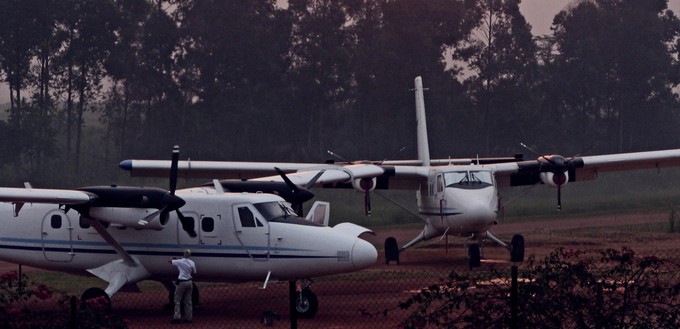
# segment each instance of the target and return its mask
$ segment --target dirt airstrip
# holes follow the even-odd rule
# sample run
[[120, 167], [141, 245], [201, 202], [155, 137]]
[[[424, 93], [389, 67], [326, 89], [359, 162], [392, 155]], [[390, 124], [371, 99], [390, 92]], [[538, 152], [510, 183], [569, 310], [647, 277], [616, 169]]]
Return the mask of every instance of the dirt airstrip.
[[[377, 265], [361, 272], [328, 278], [317, 278], [312, 286], [319, 299], [319, 313], [312, 319], [299, 320], [298, 328], [395, 328], [408, 312], [398, 309], [399, 302], [407, 299], [414, 291], [440, 281], [450, 270], [467, 271], [467, 265], [463, 243], [464, 239], [449, 237], [448, 249], [444, 240], [434, 239], [400, 254], [401, 265], [386, 265], [381, 251]], [[680, 254], [680, 233], [665, 233], [664, 229], [652, 231], [639, 228], [655, 224], [661, 227], [669, 224], [668, 213], [639, 213], [629, 214], [563, 218], [557, 217], [549, 220], [514, 222], [508, 220], [498, 225], [492, 232], [508, 242], [514, 233], [524, 234], [526, 243], [526, 256], [542, 257], [559, 247], [582, 250], [629, 247], [642, 256], [673, 251]], [[266, 290], [259, 289], [260, 283], [244, 284], [201, 284], [201, 304], [195, 313], [194, 327], [211, 328], [262, 327], [261, 319], [263, 312], [274, 311], [281, 317], [272, 324], [277, 328], [289, 328], [288, 303], [288, 283], [271, 284]], [[161, 290], [138, 293], [118, 293], [113, 297], [112, 302], [116, 314], [126, 319], [131, 328], [162, 328], [170, 326], [171, 314], [161, 308], [167, 301], [167, 293]], [[401, 245], [419, 234], [420, 228], [378, 230], [374, 236], [363, 236], [380, 248], [387, 237], [394, 236]], [[482, 267], [509, 268], [507, 251], [489, 243], [483, 250], [484, 259]], [[0, 273], [17, 269], [17, 265], [0, 262]], [[23, 272], [29, 273], [40, 270], [24, 267]]]

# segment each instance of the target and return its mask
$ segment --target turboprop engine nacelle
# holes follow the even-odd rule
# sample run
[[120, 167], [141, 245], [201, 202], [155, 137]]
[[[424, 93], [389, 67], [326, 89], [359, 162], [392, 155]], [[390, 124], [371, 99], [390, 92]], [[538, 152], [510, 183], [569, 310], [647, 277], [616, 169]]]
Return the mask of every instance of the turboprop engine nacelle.
[[127, 227], [138, 229], [149, 229], [158, 230], [162, 229], [167, 225], [169, 218], [169, 214], [166, 212], [161, 213], [158, 209], [152, 208], [128, 208], [106, 207], [94, 207], [89, 210], [89, 217], [103, 221], [112, 224], [118, 224]]
[[376, 186], [376, 177], [371, 177], [373, 178], [362, 178], [354, 179], [352, 180], [352, 184], [353, 188], [357, 190], [362, 192], [366, 192], [374, 190]]
[[569, 176], [568, 172], [561, 173], [545, 172], [540, 173], [540, 178], [543, 183], [551, 186], [556, 187], [562, 186], [567, 184], [569, 180]]

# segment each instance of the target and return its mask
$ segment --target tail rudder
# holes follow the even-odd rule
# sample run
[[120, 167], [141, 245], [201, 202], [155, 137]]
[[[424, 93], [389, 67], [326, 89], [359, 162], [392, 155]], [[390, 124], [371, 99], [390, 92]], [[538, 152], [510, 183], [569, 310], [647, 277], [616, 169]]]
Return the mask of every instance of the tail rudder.
[[415, 97], [416, 109], [417, 131], [417, 138], [418, 160], [421, 162], [422, 166], [430, 166], [430, 162], [429, 145], [428, 141], [426, 120], [423, 89], [422, 78], [419, 76], [415, 78]]

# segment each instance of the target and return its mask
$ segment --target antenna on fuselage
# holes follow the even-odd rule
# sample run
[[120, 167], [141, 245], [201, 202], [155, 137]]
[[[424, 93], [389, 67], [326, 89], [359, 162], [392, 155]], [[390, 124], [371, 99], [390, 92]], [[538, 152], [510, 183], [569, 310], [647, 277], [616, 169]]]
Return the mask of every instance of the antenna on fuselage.
[[417, 141], [418, 159], [421, 163], [422, 166], [430, 166], [430, 158], [429, 149], [426, 120], [423, 89], [422, 78], [419, 76], [415, 78], [415, 94], [416, 112], [417, 134]]

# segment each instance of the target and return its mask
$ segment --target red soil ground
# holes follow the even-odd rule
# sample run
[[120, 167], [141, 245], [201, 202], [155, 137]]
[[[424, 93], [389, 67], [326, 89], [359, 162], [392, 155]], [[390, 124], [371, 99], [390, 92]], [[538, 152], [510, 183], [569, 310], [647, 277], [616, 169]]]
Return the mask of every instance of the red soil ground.
[[[312, 286], [319, 299], [319, 313], [312, 319], [299, 320], [298, 328], [396, 328], [409, 312], [398, 309], [399, 302], [404, 301], [415, 291], [441, 281], [451, 270], [468, 271], [463, 245], [464, 239], [449, 237], [449, 245], [447, 249], [445, 243], [437, 238], [401, 253], [401, 264], [386, 264], [381, 252], [376, 265], [362, 272], [328, 278], [318, 278]], [[680, 252], [680, 234], [656, 232], [639, 232], [635, 226], [656, 223], [668, 225], [668, 213], [652, 213], [647, 214], [609, 215], [578, 218], [559, 218], [536, 222], [507, 222], [497, 226], [494, 231], [502, 240], [509, 241], [514, 233], [523, 233], [526, 243], [526, 257], [533, 256], [541, 258], [560, 247], [583, 250], [630, 247], [640, 255], [663, 253], [674, 253], [676, 261]], [[274, 323], [273, 328], [289, 328], [288, 301], [288, 283], [271, 284], [266, 290], [257, 289], [262, 283], [246, 284], [211, 284], [201, 285], [201, 306], [195, 311], [194, 326], [204, 328], [224, 328], [263, 327], [260, 321], [262, 313], [269, 310], [277, 312], [281, 318]], [[120, 292], [111, 299], [116, 314], [125, 318], [131, 328], [162, 328], [170, 326], [171, 314], [161, 308], [167, 301], [167, 293], [162, 290], [137, 294]], [[489, 268], [510, 269], [508, 251], [489, 242], [483, 251], [484, 258], [481, 270]], [[364, 236], [368, 240], [381, 247], [386, 237], [394, 236], [401, 245], [414, 237], [420, 232], [420, 228], [379, 230], [375, 236]], [[0, 273], [17, 269], [17, 265], [0, 262]], [[24, 267], [26, 273], [39, 270]]]

